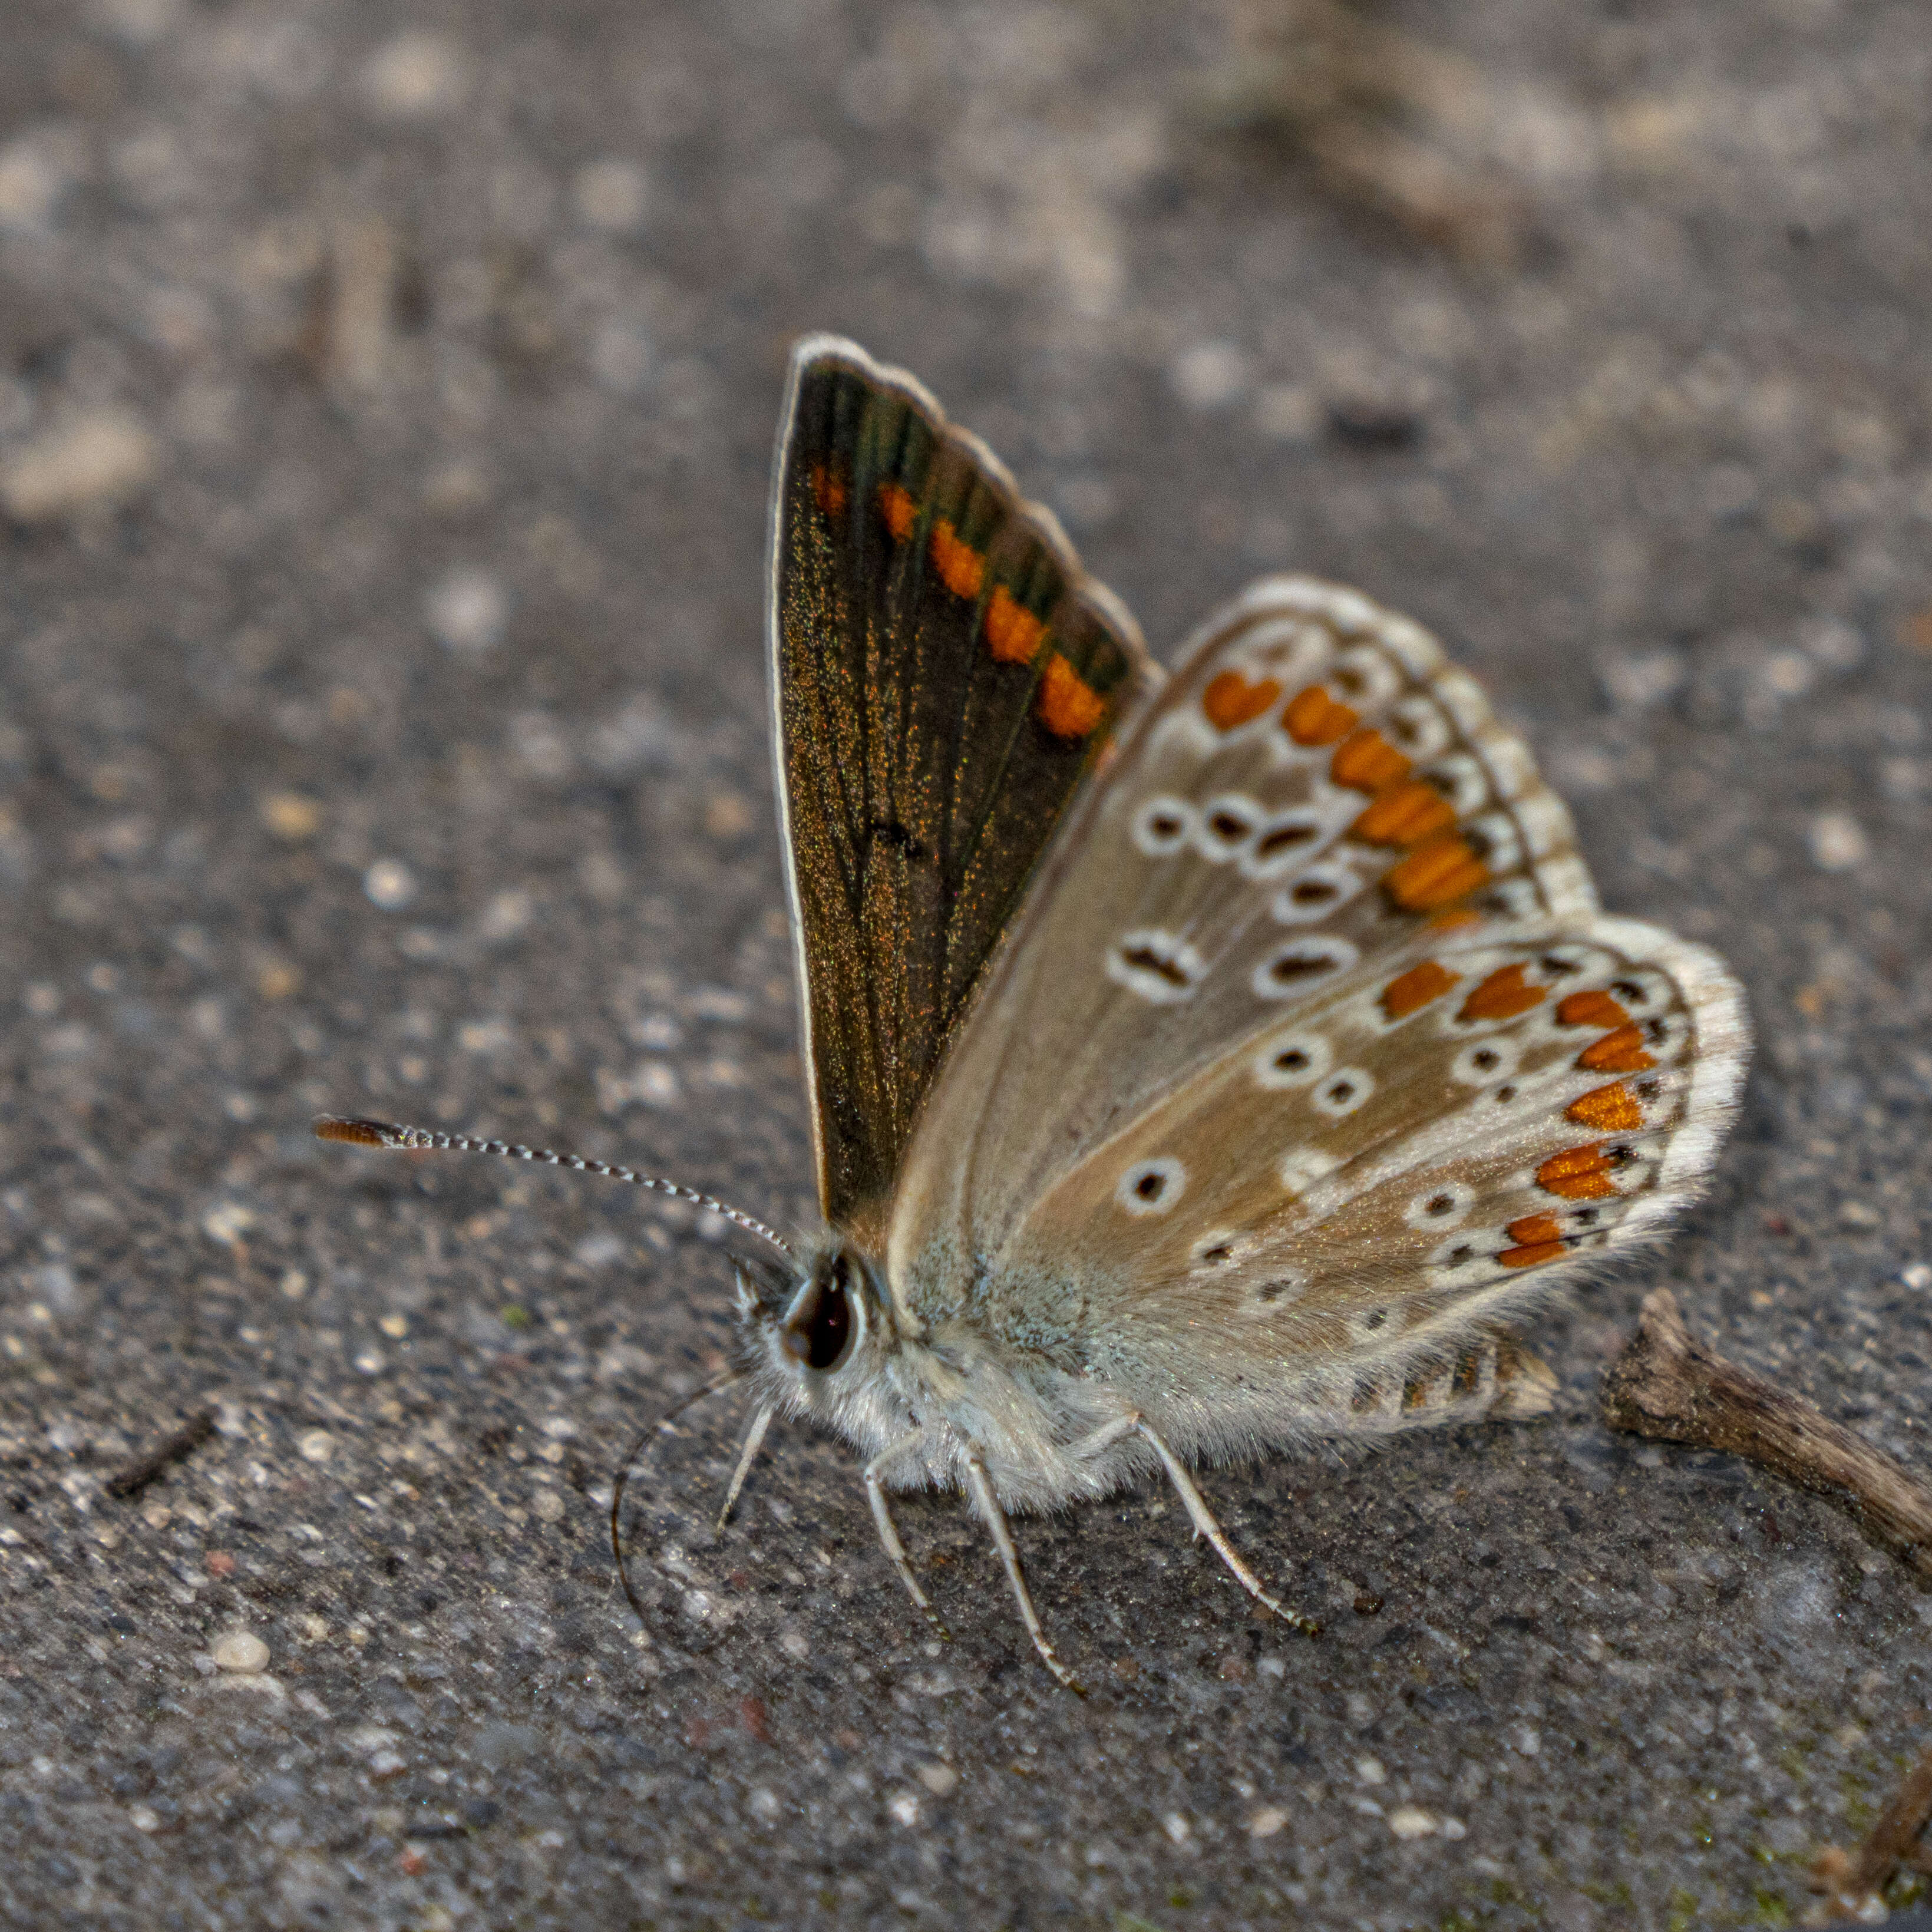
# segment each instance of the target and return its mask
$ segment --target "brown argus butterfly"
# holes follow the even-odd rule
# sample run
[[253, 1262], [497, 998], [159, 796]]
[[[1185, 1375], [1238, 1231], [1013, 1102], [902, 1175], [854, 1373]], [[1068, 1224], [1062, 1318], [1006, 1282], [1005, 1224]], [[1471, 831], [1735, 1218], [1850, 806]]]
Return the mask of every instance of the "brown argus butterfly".
[[1006, 1518], [1166, 1474], [1192, 1521], [1246, 1590], [1294, 1622], [1228, 1543], [1189, 1469], [1316, 1439], [1546, 1411], [1554, 1378], [1499, 1326], [1588, 1264], [1660, 1229], [1705, 1180], [1734, 1106], [1749, 1047], [1741, 993], [1717, 958], [1654, 927], [1602, 914], [1565, 810], [1474, 685], [1420, 628], [1352, 591], [1296, 577], [1264, 578], [1204, 626], [1163, 681], [1125, 609], [1084, 573], [1058, 526], [915, 381], [838, 338], [811, 337], [795, 350], [773, 483], [769, 623], [779, 798], [790, 869], [824, 1228], [794, 1250], [760, 1222], [665, 1182], [566, 1156], [374, 1122], [323, 1121], [326, 1137], [387, 1146], [472, 1148], [607, 1173], [704, 1202], [774, 1252], [738, 1261], [740, 1319], [759, 1400], [726, 1508], [777, 1412], [810, 1414], [856, 1444], [880, 1542], [916, 1604], [934, 1615], [895, 1530], [887, 1492], [937, 1485], [968, 1496], [994, 1541], [1024, 1623], [1046, 1666], [1072, 1686], [1033, 1609]]

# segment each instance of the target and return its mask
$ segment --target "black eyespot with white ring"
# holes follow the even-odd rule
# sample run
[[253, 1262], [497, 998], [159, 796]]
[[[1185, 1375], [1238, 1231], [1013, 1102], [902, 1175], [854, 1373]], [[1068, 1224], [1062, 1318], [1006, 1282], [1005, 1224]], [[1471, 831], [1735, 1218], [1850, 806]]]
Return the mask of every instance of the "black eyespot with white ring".
[[1373, 1094], [1376, 1084], [1372, 1075], [1360, 1067], [1346, 1067], [1329, 1076], [1316, 1087], [1311, 1096], [1311, 1103], [1319, 1113], [1332, 1118], [1341, 1118], [1358, 1110]]
[[1257, 996], [1265, 1000], [1295, 999], [1354, 964], [1358, 953], [1352, 944], [1334, 936], [1293, 941], [1275, 949], [1254, 968], [1250, 984]]
[[1314, 922], [1330, 916], [1361, 891], [1363, 880], [1351, 867], [1338, 861], [1318, 862], [1300, 871], [1276, 896], [1270, 908], [1276, 922], [1287, 925]]
[[1115, 1190], [1115, 1203], [1130, 1215], [1137, 1217], [1166, 1214], [1180, 1201], [1186, 1185], [1186, 1171], [1181, 1162], [1171, 1156], [1161, 1156], [1132, 1165], [1123, 1173]]
[[1136, 812], [1131, 824], [1130, 836], [1136, 848], [1149, 858], [1162, 858], [1174, 854], [1189, 845], [1198, 819], [1195, 807], [1188, 802], [1169, 795], [1160, 795], [1145, 801]]

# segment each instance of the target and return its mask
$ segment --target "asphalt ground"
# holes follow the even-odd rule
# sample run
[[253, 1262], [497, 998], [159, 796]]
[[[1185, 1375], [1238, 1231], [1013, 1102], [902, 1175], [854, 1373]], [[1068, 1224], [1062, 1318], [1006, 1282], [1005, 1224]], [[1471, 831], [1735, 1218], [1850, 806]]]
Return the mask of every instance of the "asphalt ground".
[[[1732, 1461], [1612, 1437], [1594, 1395], [1648, 1286], [1672, 1286], [1694, 1330], [1922, 1468], [1928, 1458], [1932, 766], [1932, 46], [1918, 7], [1825, 0], [1407, 4], [1348, 88], [1310, 109], [1264, 7], [566, 0], [535, 5], [13, 0], [0, 22], [0, 1909], [10, 1924], [158, 1927], [754, 1926], [1671, 1929], [1803, 1923], [1816, 1851], [1860, 1836], [1925, 1742], [1929, 1598], [1841, 1512]], [[632, 1546], [644, 1628], [616, 1589], [603, 1517], [635, 1432], [728, 1359], [729, 1271], [711, 1226], [576, 1179], [321, 1147], [315, 1112], [377, 1112], [651, 1165], [791, 1222], [814, 1211], [766, 734], [760, 623], [766, 468], [788, 341], [823, 326], [914, 368], [1052, 504], [1162, 652], [1256, 572], [1292, 566], [1358, 584], [1436, 629], [1486, 684], [1574, 807], [1606, 902], [1718, 948], [1748, 988], [1761, 1047], [1713, 1190], [1675, 1240], [1535, 1326], [1562, 1386], [1547, 1420], [1210, 1474], [1209, 1493], [1253, 1560], [1327, 1618], [1316, 1642], [1265, 1623], [1152, 1492], [1020, 1528], [1042, 1610], [1094, 1696], [1068, 1697], [1033, 1662], [982, 1541], [951, 1500], [909, 1503], [902, 1526], [957, 1639], [939, 1654], [876, 1550], [851, 1456], [794, 1432], [777, 1436], [734, 1528], [707, 1527], [741, 1412], [720, 1397], [642, 1484]], [[131, 1497], [108, 1479], [202, 1413], [212, 1431]]]

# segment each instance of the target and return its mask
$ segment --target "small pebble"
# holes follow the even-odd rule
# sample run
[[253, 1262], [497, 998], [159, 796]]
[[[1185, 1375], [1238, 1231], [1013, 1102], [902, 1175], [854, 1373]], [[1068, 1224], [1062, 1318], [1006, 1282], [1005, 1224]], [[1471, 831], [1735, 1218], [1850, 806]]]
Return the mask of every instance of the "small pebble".
[[537, 1490], [532, 1498], [530, 1506], [532, 1514], [542, 1521], [554, 1523], [562, 1520], [567, 1510], [564, 1498], [555, 1490], [545, 1488]]
[[210, 1646], [210, 1654], [218, 1669], [231, 1673], [253, 1676], [266, 1670], [270, 1655], [268, 1646], [260, 1636], [248, 1630], [235, 1630], [224, 1634]]
[[1831, 809], [1817, 814], [1812, 820], [1808, 836], [1813, 860], [1821, 869], [1832, 872], [1848, 871], [1863, 864], [1870, 854], [1868, 838], [1859, 823], [1849, 812]]
[[1250, 1818], [1246, 1828], [1250, 1836], [1257, 1839], [1264, 1839], [1278, 1834], [1285, 1827], [1288, 1821], [1288, 1814], [1283, 1809], [1273, 1806], [1265, 1806], [1256, 1810]]
[[496, 579], [485, 571], [467, 567], [454, 569], [428, 592], [424, 602], [424, 617], [432, 634], [448, 650], [459, 653], [478, 654], [493, 648], [502, 638], [508, 614], [508, 597]]
[[924, 1786], [936, 1797], [946, 1797], [956, 1789], [958, 1782], [958, 1773], [952, 1766], [940, 1762], [933, 1762], [921, 1766], [916, 1774]]
[[316, 1428], [305, 1432], [297, 1441], [298, 1450], [305, 1460], [320, 1464], [328, 1462], [333, 1453], [333, 1440], [327, 1431]]
[[1400, 1839], [1412, 1840], [1436, 1834], [1439, 1828], [1438, 1821], [1433, 1815], [1414, 1806], [1402, 1806], [1390, 1812], [1387, 1821], [1392, 1833]]
[[159, 469], [160, 454], [155, 440], [139, 418], [123, 408], [109, 408], [80, 415], [20, 448], [0, 467], [0, 503], [14, 519], [26, 524], [47, 521], [120, 502], [147, 486]]

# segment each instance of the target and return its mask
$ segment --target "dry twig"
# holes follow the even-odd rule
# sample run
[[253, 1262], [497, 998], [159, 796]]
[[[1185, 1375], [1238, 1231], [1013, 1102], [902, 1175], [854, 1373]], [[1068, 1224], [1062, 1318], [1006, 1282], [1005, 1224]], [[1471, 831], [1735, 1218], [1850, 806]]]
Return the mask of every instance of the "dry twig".
[[1924, 1576], [1932, 1576], [1932, 1493], [1903, 1466], [1859, 1436], [1826, 1417], [1815, 1406], [1727, 1361], [1690, 1337], [1669, 1290], [1659, 1288], [1645, 1298], [1636, 1334], [1605, 1378], [1600, 1400], [1610, 1426], [1638, 1434], [1742, 1455], [1849, 1506], [1870, 1534], [1901, 1556]]
[[105, 1481], [106, 1494], [121, 1501], [136, 1497], [175, 1464], [184, 1460], [215, 1433], [216, 1423], [213, 1412], [204, 1410], [193, 1414], [184, 1425], [139, 1458], [126, 1465]]
[[1928, 1750], [1908, 1774], [1899, 1792], [1857, 1851], [1849, 1854], [1835, 1845], [1825, 1846], [1811, 1867], [1813, 1888], [1826, 1894], [1828, 1908], [1862, 1915], [1902, 1864], [1922, 1872], [1932, 1870], [1932, 1849], [1922, 1843], [1922, 1835], [1932, 1815], [1932, 1750]]

